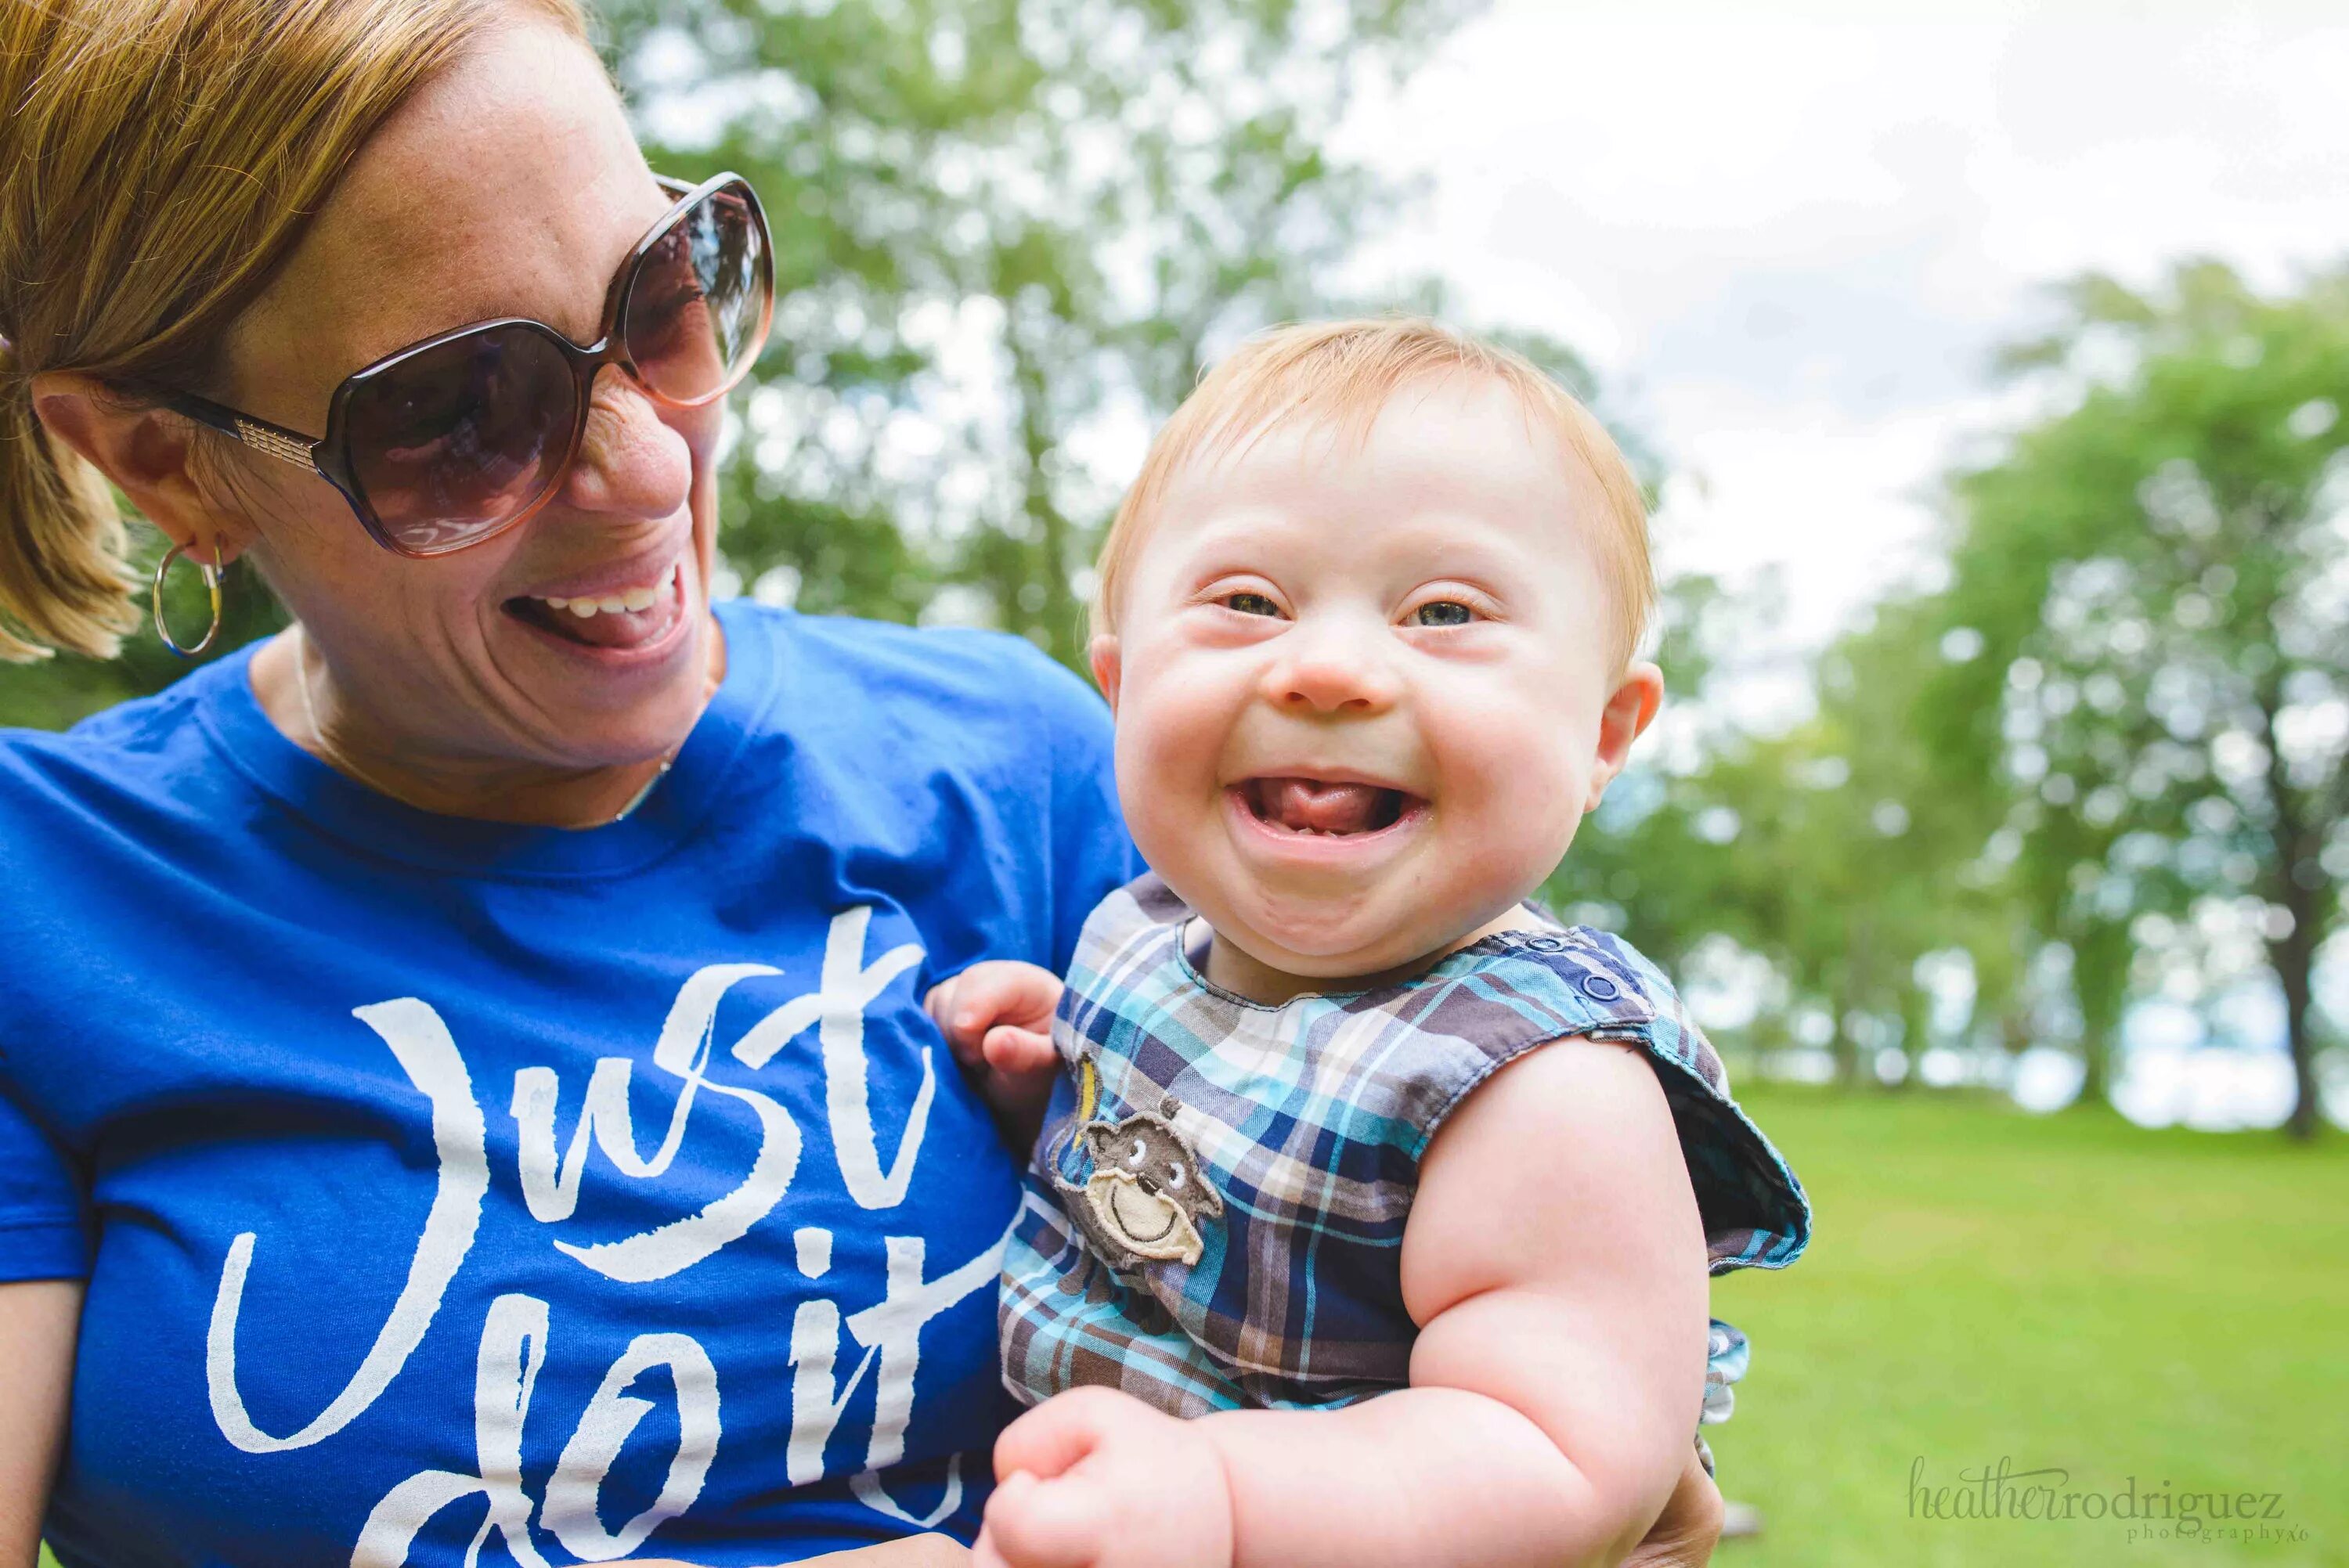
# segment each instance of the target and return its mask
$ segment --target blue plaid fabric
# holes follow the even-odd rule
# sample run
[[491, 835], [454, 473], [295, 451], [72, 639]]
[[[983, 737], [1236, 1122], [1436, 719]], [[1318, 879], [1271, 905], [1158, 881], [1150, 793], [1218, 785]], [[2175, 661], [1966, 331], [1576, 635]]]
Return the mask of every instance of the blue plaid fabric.
[[[1182, 1417], [1236, 1408], [1312, 1408], [1343, 1404], [1405, 1385], [1415, 1328], [1402, 1301], [1400, 1254], [1423, 1155], [1449, 1112], [1494, 1071], [1526, 1050], [1567, 1037], [1614, 1039], [1643, 1047], [1667, 1093], [1704, 1222], [1713, 1272], [1790, 1264], [1807, 1244], [1808, 1204], [1788, 1165], [1729, 1097], [1722, 1064], [1661, 972], [1619, 939], [1581, 927], [1509, 933], [1478, 941], [1414, 980], [1364, 992], [1307, 995], [1273, 1008], [1209, 986], [1183, 946], [1190, 912], [1152, 875], [1104, 900], [1082, 934], [1053, 1031], [1069, 1074], [1056, 1090], [1005, 1261], [1000, 1326], [1007, 1387], [1030, 1404], [1081, 1384], [1114, 1386]], [[1708, 1400], [1720, 1415], [1747, 1355], [1743, 1336], [1721, 1325], [1713, 1336]], [[1132, 1232], [1164, 1228], [1173, 1239], [1136, 1244]]]

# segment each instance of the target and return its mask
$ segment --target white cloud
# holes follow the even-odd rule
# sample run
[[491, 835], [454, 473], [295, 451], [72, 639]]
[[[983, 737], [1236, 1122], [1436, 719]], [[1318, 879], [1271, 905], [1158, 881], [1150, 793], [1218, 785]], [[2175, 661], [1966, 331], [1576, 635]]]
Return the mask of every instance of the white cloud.
[[1472, 323], [1540, 325], [1573, 341], [1600, 366], [1614, 397], [1695, 481], [1674, 487], [1658, 525], [1669, 562], [1746, 580], [1775, 571], [1789, 594], [1788, 636], [1821, 641], [1864, 599], [1917, 566], [1933, 531], [1932, 483], [1964, 443], [2015, 417], [2019, 405], [1987, 376], [1993, 347], [2044, 319], [2044, 284], [2093, 267], [2144, 283], [2184, 255], [2221, 255], [2269, 287], [2349, 252], [2349, 6], [2271, 5], [2254, 21], [2186, 4], [1929, 5], [1889, 20], [1877, 6], [1564, 5], [1514, 0], [1465, 28], [1393, 98], [1371, 98], [1348, 129], [1348, 150], [1433, 182], [1424, 219], [1370, 258], [1370, 275], [1434, 270], [1458, 283]]

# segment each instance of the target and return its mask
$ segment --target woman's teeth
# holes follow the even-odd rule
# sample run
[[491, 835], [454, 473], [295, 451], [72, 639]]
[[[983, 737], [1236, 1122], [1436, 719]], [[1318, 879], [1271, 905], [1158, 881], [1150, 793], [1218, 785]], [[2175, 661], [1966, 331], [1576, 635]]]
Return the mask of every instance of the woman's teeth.
[[573, 599], [556, 596], [543, 596], [540, 602], [557, 611], [567, 611], [575, 617], [585, 620], [600, 614], [635, 613], [649, 609], [658, 602], [675, 578], [674, 571], [657, 585], [636, 588], [616, 594]]

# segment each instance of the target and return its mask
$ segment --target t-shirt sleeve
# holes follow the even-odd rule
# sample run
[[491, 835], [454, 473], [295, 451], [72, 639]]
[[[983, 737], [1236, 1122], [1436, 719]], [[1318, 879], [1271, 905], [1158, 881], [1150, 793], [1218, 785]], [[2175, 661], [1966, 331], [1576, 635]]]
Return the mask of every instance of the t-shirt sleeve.
[[1041, 696], [1051, 745], [1052, 784], [1050, 830], [1051, 844], [1050, 968], [1066, 975], [1088, 915], [1108, 894], [1137, 876], [1143, 868], [1124, 825], [1113, 777], [1111, 717], [1103, 700], [1079, 678], [1056, 665], [1043, 681]]
[[0, 1283], [86, 1277], [88, 1268], [86, 1203], [71, 1164], [48, 1134], [24, 1111], [5, 1085], [0, 1085]]

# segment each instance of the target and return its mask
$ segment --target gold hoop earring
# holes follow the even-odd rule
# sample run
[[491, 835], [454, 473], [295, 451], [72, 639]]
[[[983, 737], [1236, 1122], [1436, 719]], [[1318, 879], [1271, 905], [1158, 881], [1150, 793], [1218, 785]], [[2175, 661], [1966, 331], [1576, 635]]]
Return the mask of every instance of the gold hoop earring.
[[184, 658], [192, 658], [209, 649], [219, 634], [222, 621], [222, 558], [217, 539], [212, 544], [212, 561], [209, 565], [200, 561], [194, 562], [210, 594], [211, 622], [202, 640], [191, 646], [182, 646], [174, 640], [165, 622], [163, 602], [165, 579], [173, 562], [182, 555], [186, 547], [175, 543], [157, 565], [152, 580], [150, 598], [153, 624], [157, 635], [167, 648]]

